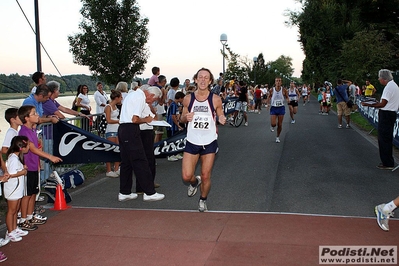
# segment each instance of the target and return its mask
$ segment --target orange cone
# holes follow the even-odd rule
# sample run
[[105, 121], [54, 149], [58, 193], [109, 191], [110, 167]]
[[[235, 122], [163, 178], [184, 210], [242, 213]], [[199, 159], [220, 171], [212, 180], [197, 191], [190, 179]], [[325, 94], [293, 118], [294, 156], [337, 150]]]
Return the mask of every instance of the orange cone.
[[68, 206], [66, 203], [64, 194], [62, 190], [62, 186], [59, 184], [58, 183], [56, 190], [56, 195], [55, 199], [54, 208], [51, 208], [51, 210], [55, 210], [57, 211], [61, 210], [65, 210], [71, 207], [72, 206]]

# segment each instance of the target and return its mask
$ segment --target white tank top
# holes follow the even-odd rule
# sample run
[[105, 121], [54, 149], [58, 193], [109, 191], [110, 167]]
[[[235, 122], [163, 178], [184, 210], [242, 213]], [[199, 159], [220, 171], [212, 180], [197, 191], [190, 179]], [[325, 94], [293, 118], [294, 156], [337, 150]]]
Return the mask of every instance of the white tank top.
[[218, 138], [217, 137], [216, 118], [214, 109], [212, 105], [212, 100], [213, 94], [209, 92], [209, 95], [207, 99], [203, 101], [199, 101], [195, 98], [195, 94], [192, 92], [190, 104], [188, 110], [190, 112], [194, 112], [194, 116], [192, 121], [188, 123], [187, 130], [187, 141], [193, 144], [198, 145], [208, 145]]
[[275, 107], [279, 107], [284, 106], [284, 99], [283, 92], [283, 88], [281, 87], [280, 91], [276, 91], [275, 87], [273, 87], [273, 93], [271, 101], [271, 106]]
[[302, 95], [308, 95], [308, 92], [307, 87], [303, 87], [302, 90]]
[[298, 98], [298, 94], [297, 96], [296, 90], [297, 89], [293, 88], [292, 92], [290, 87], [288, 91], [289, 95], [287, 96], [289, 96], [289, 100], [292, 101], [296, 101]]
[[[106, 131], [105, 131], [106, 133], [113, 132], [118, 132], [119, 124], [120, 123], [116, 123], [114, 124], [107, 124]], [[115, 110], [113, 110], [111, 105], [108, 104], [110, 107], [111, 108], [110, 117], [112, 120], [118, 120], [118, 117], [120, 112], [118, 108], [116, 106]]]

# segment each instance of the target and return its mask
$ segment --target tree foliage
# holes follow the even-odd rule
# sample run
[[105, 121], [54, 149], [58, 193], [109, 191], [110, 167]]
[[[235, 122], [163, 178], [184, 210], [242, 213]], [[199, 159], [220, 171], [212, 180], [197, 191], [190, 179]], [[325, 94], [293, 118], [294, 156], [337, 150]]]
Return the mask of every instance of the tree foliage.
[[399, 21], [399, 0], [301, 0], [302, 8], [299, 12], [290, 11], [286, 14], [289, 18], [288, 25], [298, 25], [300, 36], [299, 40], [306, 57], [303, 63], [302, 79], [308, 81], [315, 79], [321, 82], [328, 79], [333, 80], [340, 78], [354, 79], [363, 82], [368, 76], [375, 77], [378, 69], [385, 68], [395, 69], [399, 62], [399, 37], [398, 33]]
[[68, 40], [70, 45], [70, 51], [73, 55], [76, 64], [88, 66], [92, 74], [108, 84], [115, 84], [121, 80], [130, 82], [135, 75], [140, 74], [144, 70], [144, 66], [147, 62], [148, 55], [148, 51], [145, 46], [148, 40], [149, 34], [147, 27], [149, 19], [141, 17], [139, 8], [135, 0], [82, 0], [83, 6], [80, 12], [83, 18], [79, 25], [80, 33], [68, 36]]

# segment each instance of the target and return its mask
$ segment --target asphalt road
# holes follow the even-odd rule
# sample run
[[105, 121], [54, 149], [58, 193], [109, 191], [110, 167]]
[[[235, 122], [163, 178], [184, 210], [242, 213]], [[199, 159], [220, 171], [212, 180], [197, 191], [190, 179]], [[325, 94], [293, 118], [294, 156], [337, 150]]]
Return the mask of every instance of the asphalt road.
[[[355, 128], [347, 129], [337, 129], [337, 116], [332, 113], [328, 116], [318, 115], [318, 104], [313, 97], [311, 102], [303, 106], [299, 105], [295, 124], [290, 124], [288, 109], [284, 119], [281, 143], [275, 143], [276, 132], [271, 132], [269, 110], [263, 109], [261, 114], [249, 113], [249, 126], [236, 128], [228, 125], [219, 126], [219, 148], [212, 175], [212, 188], [208, 198], [208, 210], [213, 211], [306, 213], [311, 214], [374, 217], [373, 209], [375, 205], [388, 201], [399, 195], [399, 171], [378, 170], [375, 166], [379, 164], [378, 148], [375, 142]], [[169, 162], [165, 159], [157, 159], [157, 182], [162, 185], [157, 191], [166, 195], [164, 200], [157, 202], [143, 202], [140, 195], [138, 199], [125, 202], [118, 202], [119, 179], [106, 178], [105, 174], [92, 184], [81, 187], [77, 190], [69, 189], [73, 197], [72, 206], [87, 207], [197, 211], [199, 193], [193, 198], [187, 197], [187, 186], [181, 181], [181, 161]]]

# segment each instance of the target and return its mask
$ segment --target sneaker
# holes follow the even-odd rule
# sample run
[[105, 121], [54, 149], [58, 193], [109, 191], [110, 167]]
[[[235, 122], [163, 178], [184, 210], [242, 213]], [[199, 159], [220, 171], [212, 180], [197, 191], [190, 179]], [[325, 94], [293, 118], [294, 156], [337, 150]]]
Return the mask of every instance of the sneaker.
[[107, 171], [106, 176], [109, 177], [115, 178], [119, 176], [116, 172], [112, 171], [108, 172]]
[[7, 239], [0, 238], [0, 247], [7, 245], [10, 241], [11, 240]]
[[13, 231], [10, 233], [6, 232], [5, 239], [9, 239], [12, 242], [18, 242], [22, 240], [22, 237], [18, 235], [15, 231]]
[[295, 124], [295, 120], [293, 120], [295, 119], [291, 120], [291, 124]]
[[168, 156], [168, 161], [178, 161], [179, 160], [176, 156], [172, 155], [173, 156]]
[[274, 130], [274, 127], [270, 127], [270, 131], [273, 132], [274, 132], [275, 128]]
[[35, 225], [31, 223], [27, 220], [25, 220], [25, 221], [19, 224], [18, 225], [19, 228], [26, 231], [33, 231], [39, 228]]
[[198, 208], [200, 212], [204, 212], [208, 211], [207, 207], [206, 200], [204, 200], [200, 199], [199, 202], [199, 206]]
[[45, 197], [43, 196], [38, 196], [36, 201], [39, 202], [41, 202], [45, 200]]
[[194, 186], [191, 184], [189, 185], [188, 190], [188, 196], [190, 197], [194, 196], [197, 192], [199, 185], [200, 187], [201, 182], [201, 178], [200, 176], [196, 176], [197, 181], [197, 185], [195, 186]]
[[384, 208], [385, 204], [381, 204], [375, 207], [375, 213], [377, 217], [377, 222], [381, 229], [385, 231], [389, 231], [389, 229], [388, 220], [391, 215], [390, 213], [385, 213], [383, 210], [383, 206]]
[[0, 253], [0, 262], [3, 262], [7, 260], [7, 258], [5, 254], [1, 252]]
[[375, 167], [379, 168], [377, 169], [386, 170], [392, 170], [395, 168], [393, 167], [385, 166], [381, 163]]
[[320, 110], [318, 114], [321, 115], [325, 113], [322, 112]]
[[17, 234], [18, 235], [22, 237], [28, 235], [29, 232], [27, 231], [25, 231], [21, 229], [18, 227], [14, 230]]
[[341, 129], [342, 127], [342, 125], [338, 125], [338, 128]]
[[258, 114], [260, 115], [261, 113], [259, 110]]
[[143, 196], [143, 201], [158, 201], [164, 199], [165, 195], [163, 194], [157, 193], [156, 191], [156, 193], [152, 195], [147, 195], [145, 192]]
[[244, 126], [248, 126], [248, 122], [245, 122]]
[[350, 127], [350, 125], [348, 123], [346, 126], [346, 129], [349, 129]]
[[46, 220], [40, 220], [35, 217], [31, 217], [33, 218], [29, 220], [30, 223], [34, 225], [42, 225], [46, 223]]
[[120, 168], [116, 171], [115, 172], [119, 177], [120, 175]]
[[33, 213], [33, 217], [37, 218], [39, 220], [47, 221], [48, 218], [40, 215], [36, 213]]
[[139, 196], [135, 193], [127, 194], [129, 195], [119, 193], [118, 196], [118, 200], [122, 202], [123, 201], [125, 201], [135, 199]]
[[175, 155], [176, 158], [181, 160], [182, 158], [183, 160], [183, 156], [180, 154]]
[[276, 143], [280, 143], [280, 141], [279, 137], [276, 137]]

